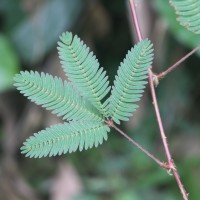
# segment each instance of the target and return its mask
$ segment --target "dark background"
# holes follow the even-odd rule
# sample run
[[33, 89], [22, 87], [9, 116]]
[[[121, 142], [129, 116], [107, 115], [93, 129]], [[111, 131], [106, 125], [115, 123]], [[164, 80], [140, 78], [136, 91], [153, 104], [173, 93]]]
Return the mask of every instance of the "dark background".
[[[72, 0], [0, 0], [0, 7], [0, 199], [5, 200], [69, 200], [73, 199], [82, 200], [99, 200], [103, 199], [124, 200], [181, 200], [181, 196], [174, 178], [156, 164], [119, 134], [113, 131], [109, 134], [109, 139], [102, 146], [85, 151], [51, 158], [33, 159], [26, 158], [20, 154], [20, 147], [25, 139], [34, 133], [51, 125], [61, 122], [59, 118], [30, 102], [13, 87], [13, 76], [21, 70], [34, 70], [46, 72], [66, 78], [60, 66], [56, 48], [59, 35], [65, 31], [71, 31], [79, 36], [95, 53], [100, 63], [107, 71], [112, 83], [118, 67], [128, 51], [135, 42], [133, 35], [133, 27], [131, 27], [127, 1], [121, 0]], [[200, 57], [196, 54], [187, 59], [181, 66], [162, 80], [156, 90], [161, 113], [172, 154], [191, 200], [199, 200], [200, 176], [200, 138], [199, 134], [200, 128], [200, 103]], [[139, 19], [144, 37], [148, 37], [154, 43], [155, 55], [153, 70], [156, 73], [162, 72], [192, 49], [200, 44], [200, 36], [189, 32], [178, 24], [173, 10], [166, 1], [156, 0], [148, 1], [142, 0], [137, 5]], [[147, 86], [139, 108], [129, 122], [122, 123], [121, 127], [124, 131], [163, 161], [167, 161], [165, 155], [161, 141], [150, 94]]]

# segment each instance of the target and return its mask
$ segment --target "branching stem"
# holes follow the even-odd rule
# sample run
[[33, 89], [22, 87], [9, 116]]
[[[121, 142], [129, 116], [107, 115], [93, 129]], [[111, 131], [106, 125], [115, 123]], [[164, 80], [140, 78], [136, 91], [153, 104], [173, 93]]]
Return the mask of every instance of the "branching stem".
[[163, 78], [169, 73], [177, 67], [184, 61], [193, 54], [200, 49], [200, 46], [197, 46], [197, 47], [193, 49], [193, 50], [183, 57], [178, 61], [170, 67], [165, 71], [157, 75], [156, 75], [158, 79], [159, 80]]
[[168, 159], [168, 163], [171, 164], [171, 160], [172, 160], [170, 152], [168, 147], [167, 140], [164, 130], [162, 120], [160, 114], [159, 108], [158, 106], [157, 99], [154, 86], [153, 79], [153, 74], [151, 70], [149, 70], [149, 81], [150, 87], [153, 103], [153, 104], [155, 111], [156, 115], [159, 128], [161, 136], [165, 151], [167, 159]]
[[116, 126], [112, 120], [109, 120], [105, 123], [107, 123], [107, 125], [113, 128], [126, 138], [134, 145], [147, 155], [149, 157], [153, 160], [159, 165], [163, 168], [167, 170], [169, 170], [172, 168], [169, 165], [163, 162], [162, 162], [153, 155], [147, 150], [139, 144], [125, 133], [120, 129]]
[[[151, 70], [149, 70], [149, 81], [153, 103], [156, 115], [159, 128], [161, 136], [165, 151], [167, 159], [168, 159], [168, 164], [173, 172], [175, 178], [181, 192], [184, 200], [188, 200], [188, 195], [186, 192], [182, 183], [179, 175], [172, 158], [167, 141], [167, 138], [164, 131], [162, 120], [160, 114], [155, 91], [153, 80], [153, 74]], [[130, 6], [136, 31], [138, 38], [139, 42], [140, 41], [142, 40], [142, 36], [139, 25], [136, 13], [135, 5], [134, 4], [134, 0], [129, 0], [130, 2]]]

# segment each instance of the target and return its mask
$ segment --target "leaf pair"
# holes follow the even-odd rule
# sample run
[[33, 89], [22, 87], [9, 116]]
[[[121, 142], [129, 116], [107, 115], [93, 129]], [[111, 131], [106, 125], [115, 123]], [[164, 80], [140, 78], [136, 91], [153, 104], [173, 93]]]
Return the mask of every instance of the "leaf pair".
[[21, 149], [26, 156], [34, 157], [53, 156], [69, 152], [74, 152], [78, 149], [80, 150], [96, 147], [103, 142], [103, 139], [107, 141], [107, 134], [110, 130], [105, 121], [109, 119], [114, 121], [119, 124], [121, 120], [126, 122], [139, 105], [135, 104], [140, 100], [145, 87], [148, 70], [151, 66], [153, 57], [153, 50], [151, 42], [147, 39], [142, 41], [129, 51], [123, 62], [120, 66], [112, 88], [110, 97], [103, 102], [102, 101], [107, 95], [111, 89], [105, 72], [102, 67], [100, 68], [97, 59], [89, 49], [77, 36], [73, 37], [71, 33], [67, 32], [60, 37], [61, 41], [57, 43], [62, 66], [69, 80], [64, 82], [59, 78], [47, 74], [35, 72], [22, 72], [16, 75], [14, 79], [17, 89], [35, 103], [51, 111], [58, 116], [62, 116], [63, 120], [68, 120], [63, 124], [58, 124], [36, 133], [24, 142], [24, 146]]

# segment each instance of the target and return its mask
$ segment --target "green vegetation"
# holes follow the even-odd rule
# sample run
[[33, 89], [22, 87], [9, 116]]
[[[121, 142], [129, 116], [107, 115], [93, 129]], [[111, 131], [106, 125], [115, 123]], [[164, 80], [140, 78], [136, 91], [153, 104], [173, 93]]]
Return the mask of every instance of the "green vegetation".
[[[115, 96], [119, 98], [118, 91], [122, 94], [120, 89], [115, 88], [117, 80], [121, 81], [122, 77], [118, 76], [118, 66], [123, 66], [125, 56], [127, 52], [136, 42], [134, 35], [134, 27], [130, 26], [128, 7], [124, 0], [112, 1], [105, 0], [97, 1], [67, 0], [24, 1], [20, 0], [0, 0], [0, 7], [0, 148], [0, 199], [7, 200], [45, 200], [49, 199], [94, 200], [183, 200], [174, 178], [124, 138], [108, 124], [111, 114], [107, 111], [112, 109], [109, 98], [116, 89]], [[199, 51], [180, 64], [177, 69], [159, 81], [159, 85], [155, 88], [161, 115], [170, 150], [190, 200], [199, 200], [200, 154], [200, 114], [200, 91], [197, 87], [200, 83]], [[182, 17], [175, 6], [171, 6], [170, 1], [155, 0], [151, 1], [137, 1], [140, 25], [142, 29], [142, 35], [152, 41], [154, 49], [154, 57], [151, 71], [156, 75], [168, 69], [177, 61], [200, 44], [200, 35], [189, 30], [189, 26], [181, 26], [177, 19]], [[66, 77], [60, 65], [56, 48], [59, 35], [68, 30], [79, 36], [87, 44], [97, 57], [101, 67], [97, 69], [107, 85], [106, 89], [111, 89], [97, 104], [95, 99], [87, 100], [87, 95], [79, 94], [84, 91]], [[167, 162], [152, 103], [149, 86], [147, 86], [140, 101], [130, 104], [140, 108], [133, 112], [125, 109], [116, 122], [120, 122], [119, 128], [162, 161]], [[36, 142], [43, 135], [55, 128], [64, 130], [60, 134], [65, 134], [69, 138], [76, 133], [76, 128], [70, 124], [78, 124], [79, 128], [85, 129], [89, 126], [95, 128], [89, 132], [81, 131], [81, 136], [86, 137], [96, 135], [89, 143], [77, 143], [73, 140], [63, 148], [62, 143], [58, 148], [47, 142], [37, 147], [37, 152], [27, 152], [28, 158], [21, 154], [20, 148], [27, 138], [29, 142]], [[13, 77], [17, 72], [19, 83], [29, 88], [29, 100], [19, 93], [14, 86]], [[47, 92], [37, 96], [37, 89], [34, 94], [30, 95], [34, 85], [42, 93], [41, 87]], [[28, 85], [21, 82], [27, 76]], [[57, 137], [54, 130], [50, 137]], [[68, 129], [61, 129], [66, 126], [71, 128], [70, 133]], [[33, 157], [37, 156], [38, 159], [30, 159], [31, 153]], [[51, 155], [54, 153], [63, 154], [59, 156]], [[61, 141], [66, 144], [67, 137]], [[122, 113], [118, 110], [115, 117]], [[176, 0], [176, 2], [185, 2], [185, 0]], [[192, 14], [199, 8], [191, 10]], [[57, 142], [55, 138], [49, 142]], [[123, 90], [124, 96], [129, 95]], [[44, 145], [47, 151], [42, 151]], [[97, 109], [94, 105], [102, 107]], [[34, 132], [37, 136], [31, 136]], [[69, 153], [76, 149], [75, 153]]]
[[138, 102], [142, 96], [146, 82], [148, 70], [151, 66], [153, 57], [153, 53], [152, 44], [147, 39], [139, 43], [129, 51], [124, 61], [120, 66], [109, 98], [102, 103], [101, 101], [108, 93], [110, 89], [108, 78], [102, 68], [99, 68], [99, 64], [96, 58], [86, 45], [76, 36], [73, 38], [71, 33], [67, 32], [62, 34], [61, 41], [58, 48], [61, 62], [68, 78], [71, 82], [66, 81], [63, 83], [61, 79], [56, 77], [54, 78], [50, 75], [42, 73], [40, 76], [38, 72], [22, 72], [16, 75], [14, 79], [17, 89], [35, 103], [42, 106], [56, 114], [69, 122], [64, 124], [59, 124], [35, 134], [28, 139], [26, 141], [21, 149], [27, 156], [33, 157], [54, 156], [69, 152], [74, 152], [79, 148], [80, 151], [97, 146], [102, 143], [103, 139], [107, 140], [107, 133], [110, 129], [106, 121], [112, 120], [119, 124], [120, 120], [127, 121], [138, 106], [135, 102]]

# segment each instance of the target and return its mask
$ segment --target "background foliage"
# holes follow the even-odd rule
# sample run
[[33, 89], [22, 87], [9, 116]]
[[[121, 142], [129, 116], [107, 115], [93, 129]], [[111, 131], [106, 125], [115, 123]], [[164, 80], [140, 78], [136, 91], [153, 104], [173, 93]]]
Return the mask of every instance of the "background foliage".
[[[0, 44], [1, 57], [0, 62], [0, 157], [0, 199], [9, 200], [25, 199], [36, 200], [54, 199], [59, 200], [65, 199], [98, 200], [102, 199], [147, 200], [176, 200], [181, 199], [174, 179], [114, 131], [109, 134], [109, 140], [98, 148], [53, 158], [29, 159], [20, 154], [19, 148], [24, 140], [33, 133], [61, 121], [50, 113], [29, 102], [12, 87], [11, 77], [20, 70], [34, 70], [47, 72], [53, 75], [58, 75], [64, 78], [59, 61], [56, 46], [59, 34], [67, 30], [79, 35], [96, 54], [100, 62], [101, 66], [105, 67], [112, 83], [118, 67], [132, 43], [131, 30], [129, 24], [127, 7], [125, 1], [121, 0], [115, 1], [97, 0], [77, 1], [61, 0], [55, 1], [7, 0], [0, 0], [0, 25], [1, 29]], [[164, 124], [173, 156], [176, 161], [182, 177], [191, 199], [198, 200], [199, 192], [200, 163], [199, 108], [200, 93], [198, 87], [200, 83], [199, 55], [194, 55], [183, 63], [181, 67], [162, 80], [157, 88], [158, 99]], [[194, 35], [180, 26], [175, 20], [176, 16], [166, 1], [143, 1], [143, 5], [137, 8], [142, 10], [140, 18], [144, 35], [153, 41], [155, 50], [154, 71], [161, 72], [200, 43], [200, 36]], [[121, 125], [129, 135], [163, 160], [165, 160], [164, 152], [162, 147], [149, 92], [148, 87], [141, 103], [140, 108], [134, 115], [130, 121]]]

